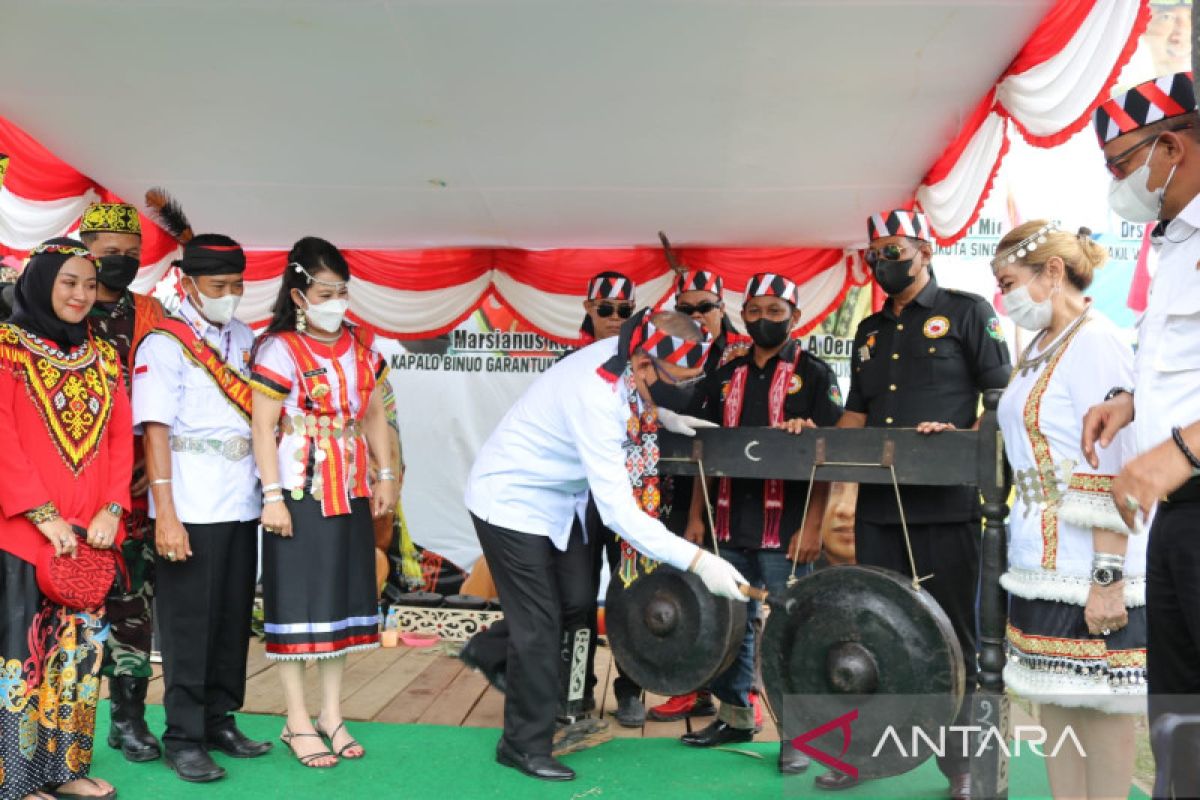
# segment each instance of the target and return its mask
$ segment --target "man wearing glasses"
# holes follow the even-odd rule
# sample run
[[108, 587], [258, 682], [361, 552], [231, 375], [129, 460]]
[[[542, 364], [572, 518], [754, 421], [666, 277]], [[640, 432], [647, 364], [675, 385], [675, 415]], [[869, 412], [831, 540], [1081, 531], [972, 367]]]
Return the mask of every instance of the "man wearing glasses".
[[587, 299], [583, 303], [586, 315], [581, 327], [581, 340], [584, 345], [618, 335], [623, 322], [631, 317], [635, 307], [634, 291], [635, 285], [629, 278], [619, 272], [605, 271], [593, 276], [588, 283]]
[[[1152, 741], [1162, 784], [1155, 787], [1172, 797], [1200, 797], [1200, 764], [1195, 757], [1197, 742], [1194, 727], [1183, 737], [1153, 736], [1167, 714], [1200, 715], [1200, 563], [1200, 470], [1200, 322], [1200, 126], [1191, 73], [1177, 73], [1140, 84], [1102, 104], [1094, 114], [1095, 127], [1113, 180], [1109, 195], [1110, 209], [1130, 222], [1153, 225], [1152, 242], [1158, 253], [1158, 267], [1151, 284], [1147, 308], [1139, 324], [1133, 386], [1110, 388], [1105, 402], [1089, 410], [1084, 420], [1082, 450], [1089, 463], [1097, 464], [1096, 446], [1107, 447], [1121, 428], [1133, 424], [1140, 456], [1127, 464], [1112, 485], [1113, 500], [1128, 523], [1157, 508], [1149, 535], [1145, 592], [1148, 624], [1147, 673]], [[1172, 773], [1164, 771], [1166, 757], [1172, 755]]]
[[[982, 391], [1006, 386], [1011, 369], [1009, 352], [992, 306], [980, 296], [940, 288], [931, 272], [933, 237], [927, 220], [921, 212], [896, 210], [869, 218], [867, 259], [876, 280], [888, 297], [882, 310], [864, 319], [857, 329], [852, 357], [851, 385], [840, 427], [914, 428], [926, 434], [975, 426]], [[948, 615], [963, 649], [967, 691], [973, 693], [976, 673], [975, 599], [977, 594], [981, 510], [976, 487], [905, 487], [900, 492], [918, 574], [933, 576], [922, 584]], [[856, 549], [858, 564], [884, 567], [906, 575], [911, 572], [894, 488], [864, 484], [860, 487], [856, 513]], [[948, 751], [937, 760], [955, 798], [970, 797], [968, 754]], [[843, 789], [856, 780], [832, 770], [815, 780], [820, 789]], [[971, 701], [964, 701], [956, 725], [970, 724]]]
[[[825, 362], [806, 352], [791, 335], [801, 318], [798, 286], [788, 278], [770, 273], [759, 273], [748, 282], [742, 310], [743, 322], [754, 343], [749, 352], [729, 360], [704, 381], [702, 416], [725, 427], [776, 427], [800, 434], [805, 428], [836, 425], [843, 412], [835, 373]], [[820, 551], [820, 514], [811, 514], [801, 531], [808, 482], [724, 478], [713, 482], [711, 495], [716, 498], [714, 535], [720, 543], [720, 555], [752, 583], [782, 597], [792, 570], [789, 555], [798, 562], [797, 575], [807, 574]], [[712, 683], [712, 691], [721, 701], [718, 719], [700, 731], [683, 735], [681, 742], [700, 748], [751, 741], [756, 726], [750, 695], [754, 685], [757, 603], [751, 603], [742, 644], [734, 663]], [[693, 491], [687, 539], [702, 546], [705, 530], [704, 492], [698, 487]], [[777, 764], [781, 773], [796, 774], [808, 767], [808, 758], [783, 740]]]

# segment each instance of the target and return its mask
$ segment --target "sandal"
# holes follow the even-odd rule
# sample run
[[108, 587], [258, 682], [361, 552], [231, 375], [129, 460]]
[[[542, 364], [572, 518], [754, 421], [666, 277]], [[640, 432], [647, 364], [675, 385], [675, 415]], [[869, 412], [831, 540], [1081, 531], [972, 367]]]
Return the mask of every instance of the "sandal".
[[[336, 756], [330, 749], [302, 756], [297, 753], [292, 743], [293, 739], [300, 737], [310, 737], [324, 739], [320, 733], [293, 733], [285, 725], [285, 730], [280, 736], [280, 740], [289, 747], [295, 757], [304, 767], [320, 769], [331, 768], [337, 765]], [[335, 757], [335, 763], [327, 765], [315, 765], [311, 762], [324, 757]]]
[[[336, 756], [350, 760], [362, 758], [365, 754], [365, 748], [354, 738], [350, 736], [350, 741], [337, 751]], [[321, 736], [325, 738], [331, 748], [334, 747], [333, 741], [339, 731], [346, 729], [344, 720], [332, 733], [326, 733], [322, 728], [319, 723], [314, 723], [314, 728]], [[358, 747], [364, 751], [358, 755], [347, 755], [346, 751], [354, 747]], [[346, 734], [349, 736], [348, 729]]]
[[[109, 791], [103, 794], [83, 794], [63, 792], [58, 789], [53, 790], [52, 796], [64, 800], [111, 800], [116, 797], [117, 792], [114, 786]], [[101, 784], [92, 778], [86, 776], [81, 779], [97, 788], [101, 788]]]

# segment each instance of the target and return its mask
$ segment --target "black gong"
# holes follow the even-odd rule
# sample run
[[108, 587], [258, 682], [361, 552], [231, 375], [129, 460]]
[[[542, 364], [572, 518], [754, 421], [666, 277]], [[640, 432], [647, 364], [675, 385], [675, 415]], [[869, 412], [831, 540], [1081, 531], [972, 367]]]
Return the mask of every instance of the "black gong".
[[[850, 732], [849, 747], [840, 759], [858, 769], [860, 778], [881, 778], [909, 771], [927, 759], [945, 736], [947, 748], [963, 737], [947, 730], [953, 723], [964, 696], [964, 671], [961, 649], [947, 616], [927, 592], [914, 590], [911, 581], [896, 573], [874, 567], [844, 566], [821, 570], [791, 585], [784, 598], [773, 598], [762, 644], [762, 674], [770, 703], [781, 720], [784, 738], [791, 739], [841, 718]], [[833, 729], [810, 741], [819, 750], [836, 756], [842, 752], [844, 731]], [[913, 732], [919, 727], [926, 740]]]
[[421, 607], [437, 607], [443, 605], [444, 595], [434, 592], [418, 591], [400, 594], [397, 599], [397, 604]]
[[733, 662], [746, 631], [746, 604], [717, 597], [708, 591], [696, 575], [660, 564], [652, 572], [641, 575], [627, 588], [616, 577], [610, 583], [606, 598], [605, 616], [607, 632], [614, 657], [627, 676], [648, 691], [669, 696], [683, 694], [704, 686], [721, 673]]

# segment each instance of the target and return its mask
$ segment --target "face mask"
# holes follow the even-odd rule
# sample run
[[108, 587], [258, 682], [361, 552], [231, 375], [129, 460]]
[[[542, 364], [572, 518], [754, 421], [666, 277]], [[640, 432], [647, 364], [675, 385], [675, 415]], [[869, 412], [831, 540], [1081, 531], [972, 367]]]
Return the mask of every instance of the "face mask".
[[785, 342], [790, 332], [791, 320], [773, 321], [761, 318], [747, 324], [747, 331], [756, 345], [765, 349], [769, 349], [779, 346]]
[[1029, 331], [1039, 331], [1048, 327], [1051, 323], [1053, 312], [1052, 304], [1049, 297], [1040, 302], [1033, 301], [1026, 284], [1009, 291], [1003, 298], [1004, 307], [1010, 317], [1017, 326]]
[[889, 295], [896, 295], [901, 293], [915, 281], [915, 276], [908, 274], [914, 259], [908, 259], [901, 261], [881, 260], [877, 261], [874, 267], [874, 275], [881, 288]]
[[233, 319], [234, 313], [242, 297], [234, 294], [228, 294], [218, 298], [212, 298], [203, 294], [193, 280], [193, 285], [196, 289], [200, 313], [209, 321], [216, 325], [225, 325]]
[[1175, 173], [1176, 165], [1173, 165], [1167, 179], [1162, 187], [1156, 190], [1150, 190], [1147, 185], [1150, 178], [1150, 160], [1157, 145], [1155, 141], [1145, 162], [1122, 180], [1113, 179], [1109, 191], [1108, 201], [1110, 209], [1120, 217], [1133, 223], [1149, 223], [1159, 220], [1164, 194]]
[[105, 255], [98, 260], [98, 281], [106, 287], [118, 291], [124, 291], [136, 276], [140, 265], [140, 259], [125, 255]]
[[649, 388], [649, 393], [656, 406], [666, 408], [681, 413], [686, 412], [690, 407], [695, 391], [695, 385], [681, 386], [667, 383], [663, 378], [659, 377]]
[[339, 330], [348, 307], [348, 301], [344, 299], [331, 299], [322, 303], [308, 306], [304, 311], [309, 322], [315, 327], [323, 331], [332, 332]]

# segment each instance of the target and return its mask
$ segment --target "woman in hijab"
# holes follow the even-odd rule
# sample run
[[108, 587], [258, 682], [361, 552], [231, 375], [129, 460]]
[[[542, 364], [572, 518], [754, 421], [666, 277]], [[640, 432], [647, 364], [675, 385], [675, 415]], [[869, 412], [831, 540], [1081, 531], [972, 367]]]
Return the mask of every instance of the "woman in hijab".
[[36, 246], [16, 285], [13, 317], [0, 327], [0, 474], [14, 479], [0, 481], [0, 703], [0, 800], [23, 798], [112, 798], [117, 792], [108, 782], [89, 777], [104, 636], [103, 596], [112, 582], [114, 559], [107, 553], [121, 542], [120, 516], [128, 510], [133, 455], [130, 407], [123, 385], [117, 354], [109, 343], [90, 339], [85, 319], [96, 297], [96, 269], [83, 243], [60, 238]]

